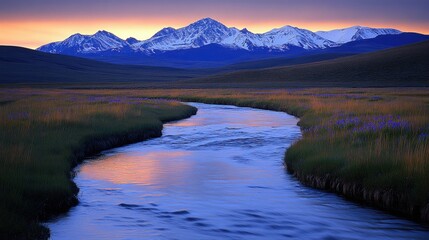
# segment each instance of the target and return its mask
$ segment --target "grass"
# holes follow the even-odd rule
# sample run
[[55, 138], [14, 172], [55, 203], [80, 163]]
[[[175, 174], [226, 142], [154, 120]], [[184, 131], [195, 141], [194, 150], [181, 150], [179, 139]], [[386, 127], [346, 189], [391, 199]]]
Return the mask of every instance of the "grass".
[[144, 138], [158, 136], [162, 128], [162, 123], [167, 121], [181, 119], [189, 116], [195, 112], [194, 108], [172, 101], [162, 101], [131, 97], [103, 96], [95, 96], [89, 93], [85, 94], [66, 93], [54, 90], [16, 89], [0, 89], [0, 193], [1, 197], [0, 214], [0, 238], [5, 239], [46, 237], [46, 230], [39, 225], [39, 221], [45, 219], [51, 215], [68, 209], [75, 201], [76, 188], [70, 179], [70, 171], [84, 154], [94, 153], [98, 150], [123, 144], [138, 141]]
[[1, 231], [24, 231], [22, 224], [33, 223], [24, 230], [39, 226], [34, 221], [39, 215], [44, 203], [51, 197], [65, 198], [74, 192], [68, 173], [74, 162], [69, 161], [75, 148], [83, 144], [86, 138], [98, 139], [122, 133], [161, 127], [161, 121], [183, 117], [190, 109], [176, 103], [156, 99], [176, 99], [218, 104], [231, 104], [286, 112], [299, 117], [304, 136], [287, 150], [285, 160], [290, 169], [302, 174], [321, 177], [328, 176], [346, 182], [360, 185], [369, 190], [385, 191], [400, 194], [410, 205], [424, 207], [429, 203], [429, 95], [428, 88], [382, 88], [378, 89], [362, 88], [314, 88], [310, 89], [106, 89], [2, 89], [0, 101], [1, 179], [0, 183], [3, 200], [7, 204], [1, 206]]
[[[286, 162], [289, 168], [303, 175], [325, 177], [329, 177], [361, 186], [366, 190], [388, 192], [395, 194], [405, 201], [408, 207], [422, 210], [429, 202], [429, 93], [427, 88], [356, 89], [348, 88], [321, 88], [317, 89], [263, 90], [249, 89], [209, 90], [205, 89], [155, 90], [133, 91], [136, 96], [170, 98], [192, 101], [252, 107], [286, 112], [302, 118], [299, 123], [303, 131], [303, 138], [294, 144], [286, 153]], [[104, 91], [103, 94], [122, 94], [117, 91]], [[396, 209], [400, 212], [407, 214], [404, 209]]]

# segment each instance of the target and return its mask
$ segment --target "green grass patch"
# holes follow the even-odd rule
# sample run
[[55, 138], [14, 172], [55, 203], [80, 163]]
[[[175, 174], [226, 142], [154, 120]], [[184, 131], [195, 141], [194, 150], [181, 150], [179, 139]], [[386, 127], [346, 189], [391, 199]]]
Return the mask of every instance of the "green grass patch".
[[71, 159], [76, 149], [95, 139], [99, 140], [114, 136], [120, 137], [128, 133], [142, 132], [152, 129], [160, 129], [162, 122], [186, 117], [193, 109], [176, 103], [157, 99], [176, 99], [217, 104], [227, 104], [286, 112], [301, 118], [299, 124], [303, 131], [303, 137], [288, 149], [284, 161], [296, 171], [313, 176], [328, 176], [361, 185], [367, 189], [393, 191], [407, 197], [410, 203], [421, 206], [429, 203], [429, 96], [426, 89], [397, 88], [369, 89], [316, 88], [310, 89], [125, 89], [48, 90], [44, 89], [2, 89], [1, 101], [14, 101], [0, 106], [0, 154], [0, 192], [4, 196], [0, 212], [0, 232], [17, 233], [34, 233], [45, 203], [67, 198], [74, 193], [73, 184], [70, 180], [69, 172], [74, 163]]
[[[153, 137], [160, 134], [163, 122], [182, 119], [195, 113], [196, 109], [173, 101], [164, 101], [150, 100], [133, 97], [101, 97], [88, 94], [71, 93], [63, 94], [56, 91], [22, 90], [0, 91], [0, 102], [5, 102], [1, 98], [8, 98], [8, 103], [0, 105], [0, 193], [1, 197], [0, 214], [0, 239], [27, 238], [37, 238], [41, 236], [46, 236], [46, 229], [40, 226], [40, 221], [51, 215], [68, 209], [73, 203], [76, 188], [70, 178], [70, 171], [78, 159], [76, 152], [81, 150], [85, 153], [92, 153], [105, 148], [118, 146], [140, 140], [146, 136]], [[100, 145], [95, 144], [105, 139], [111, 141]], [[14, 91], [13, 96], [9, 93]]]
[[300, 117], [299, 124], [303, 131], [303, 137], [288, 149], [285, 159], [286, 163], [296, 171], [304, 174], [322, 177], [327, 175], [345, 181], [362, 185], [366, 190], [378, 190], [393, 191], [406, 197], [411, 205], [426, 206], [429, 202], [429, 97], [427, 93], [428, 88], [390, 88], [372, 89], [324, 88], [302, 89], [238, 89], [198, 89], [162, 90], [138, 91], [139, 96], [152, 97], [176, 98], [188, 101], [196, 101], [209, 103], [228, 104], [280, 111]]

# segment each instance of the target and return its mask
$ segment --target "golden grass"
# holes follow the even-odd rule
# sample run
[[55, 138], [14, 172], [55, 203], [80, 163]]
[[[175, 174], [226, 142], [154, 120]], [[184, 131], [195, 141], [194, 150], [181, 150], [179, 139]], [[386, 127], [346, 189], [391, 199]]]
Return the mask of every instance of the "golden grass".
[[38, 238], [46, 231], [38, 225], [38, 220], [45, 215], [66, 208], [66, 202], [76, 193], [69, 174], [75, 159], [73, 151], [82, 148], [93, 139], [93, 141], [114, 136], [122, 136], [131, 132], [150, 133], [154, 136], [158, 135], [162, 128], [162, 122], [179, 119], [189, 116], [194, 112], [194, 108], [183, 105], [176, 102], [151, 100], [125, 96], [101, 96], [89, 93], [82, 94], [59, 90], [27, 89], [0, 89], [0, 194], [1, 198], [0, 211], [0, 239], [27, 238]]
[[[28, 200], [22, 198], [20, 190], [37, 189], [37, 191], [62, 192], [67, 191], [70, 183], [67, 175], [71, 165], [66, 160], [71, 153], [69, 149], [79, 143], [81, 136], [105, 135], [132, 130], [141, 125], [154, 126], [176, 114], [175, 110], [184, 110], [178, 102], [167, 102], [155, 99], [164, 98], [252, 107], [286, 112], [301, 118], [300, 125], [303, 131], [303, 138], [290, 147], [286, 155], [286, 163], [302, 173], [322, 176], [327, 174], [374, 189], [392, 190], [408, 197], [412, 203], [419, 205], [428, 204], [429, 198], [429, 92], [427, 88], [417, 89], [403, 88], [379, 89], [319, 88], [320, 89], [279, 89], [275, 90], [243, 89], [91, 89], [80, 90], [60, 89], [0, 89], [0, 154], [2, 158], [0, 162], [0, 190], [10, 195], [10, 203], [2, 211], [11, 224], [15, 226], [23, 222], [18, 217], [29, 212], [11, 212], [11, 208], [28, 204]], [[34, 171], [39, 172], [41, 177], [32, 176]], [[63, 139], [71, 140], [66, 144], [59, 142]], [[20, 171], [21, 175], [13, 175], [14, 171]], [[54, 178], [56, 185], [48, 185]]]
[[[429, 93], [427, 88], [417, 89], [405, 88], [377, 89], [318, 88], [320, 89], [286, 89], [274, 90], [240, 89], [212, 90], [200, 89], [147, 90], [137, 91], [132, 91], [131, 94], [147, 97], [157, 97], [176, 98], [189, 101], [201, 101], [211, 103], [232, 104], [237, 105], [284, 111], [301, 117], [300, 125], [304, 131], [303, 139], [290, 148], [286, 161], [297, 169], [310, 174], [328, 174], [366, 185], [370, 188], [392, 190], [404, 193], [416, 204], [427, 204], [429, 197]], [[344, 126], [338, 126], [338, 121], [349, 121], [355, 117], [357, 123]], [[99, 94], [122, 94], [117, 91], [103, 90]]]

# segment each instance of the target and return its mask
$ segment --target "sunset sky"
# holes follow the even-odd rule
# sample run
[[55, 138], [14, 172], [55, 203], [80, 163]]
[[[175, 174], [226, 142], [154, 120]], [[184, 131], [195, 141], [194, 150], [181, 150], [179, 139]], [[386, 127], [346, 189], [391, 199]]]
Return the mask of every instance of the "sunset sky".
[[49, 42], [62, 40], [75, 33], [92, 34], [101, 29], [109, 31], [123, 38], [134, 37], [140, 40], [147, 39], [159, 30], [168, 26], [179, 28], [205, 17], [211, 17], [231, 27], [246, 28], [257, 33], [263, 32], [286, 25], [291, 25], [315, 31], [347, 27], [355, 25], [362, 25], [374, 27], [388, 27], [395, 28], [405, 31], [411, 31], [429, 34], [429, 0], [362, 0], [356, 1], [334, 0], [315, 1], [305, 0], [218, 0], [214, 1], [204, 0], [77, 0], [70, 1], [51, 0], [0, 0], [0, 45], [15, 45], [35, 48]]

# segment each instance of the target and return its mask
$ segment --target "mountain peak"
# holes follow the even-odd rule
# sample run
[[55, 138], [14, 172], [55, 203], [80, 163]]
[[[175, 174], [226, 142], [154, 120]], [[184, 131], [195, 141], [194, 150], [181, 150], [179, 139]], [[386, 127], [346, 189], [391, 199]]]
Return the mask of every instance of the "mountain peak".
[[329, 31], [319, 31], [315, 33], [320, 36], [331, 41], [341, 44], [349, 42], [358, 40], [374, 38], [380, 35], [398, 34], [402, 32], [396, 29], [384, 28], [372, 28], [358, 25], [350, 27], [341, 29], [337, 29]]
[[246, 28], [242, 28], [244, 29], [240, 30], [241, 33], [246, 34], [251, 34], [251, 32]]
[[187, 26], [177, 29], [171, 28], [165, 28], [158, 32], [150, 39], [133, 45], [134, 49], [142, 51], [151, 51], [156, 50], [165, 51], [181, 49], [198, 48], [210, 44], [219, 44], [226, 38], [232, 35], [238, 30], [227, 27], [221, 23], [211, 18], [203, 18]]
[[184, 49], [199, 48], [207, 45], [214, 44], [220, 45], [224, 47], [252, 51], [259, 48], [264, 49], [269, 49], [275, 51], [287, 51], [293, 47], [307, 50], [314, 49], [323, 49], [329, 47], [338, 46], [348, 42], [365, 39], [374, 38], [380, 35], [395, 34], [401, 33], [400, 31], [393, 29], [370, 28], [362, 26], [354, 26], [347, 28], [315, 33], [309, 30], [303, 29], [289, 25], [274, 29], [265, 33], [255, 34], [244, 28], [240, 30], [234, 27], [228, 27], [214, 19], [207, 17], [194, 22], [187, 26], [176, 29], [171, 27], [164, 28], [158, 32], [151, 38], [147, 40], [141, 41], [131, 38], [124, 40], [105, 30], [101, 30], [92, 35], [75, 34], [63, 41], [45, 45], [38, 49], [42, 51], [58, 53], [68, 53], [77, 54], [96, 53], [106, 51], [131, 51], [140, 52], [148, 54], [156, 54], [157, 52], [172, 51]]
[[219, 26], [226, 27], [225, 25], [218, 21], [211, 18], [203, 18], [189, 25], [190, 26], [194, 26], [198, 25], [199, 26], [201, 25], [213, 27], [214, 26]]
[[96, 32], [93, 36], [104, 36], [116, 38], [116, 37], [117, 36], [112, 33], [105, 30], [100, 30]]
[[176, 29], [171, 27], [168, 27], [164, 28], [159, 31], [152, 36], [152, 38], [155, 38], [159, 37], [164, 36], [173, 32], [177, 30]]
[[100, 30], [98, 31], [93, 35], [95, 36], [104, 35], [109, 36], [107, 35], [111, 35], [113, 34], [105, 30]]
[[74, 34], [73, 34], [69, 37], [75, 37], [73, 36], [79, 37], [84, 35], [80, 33], [76, 33]]
[[39, 50], [46, 52], [55, 53], [60, 53], [74, 55], [84, 53], [96, 53], [116, 49], [120, 49], [128, 45], [128, 43], [115, 35], [111, 33], [104, 30], [101, 30], [92, 35], [75, 34], [63, 41], [49, 44], [40, 47]]
[[208, 23], [220, 23], [219, 21], [212, 19], [214, 18], [206, 17], [208, 18], [204, 18], [197, 21], [197, 22]]
[[139, 42], [139, 40], [137, 40], [137, 39], [133, 37], [130, 37], [125, 40], [128, 44], [130, 44], [131, 45]]
[[285, 31], [300, 30], [302, 30], [298, 28], [290, 25], [286, 25], [284, 26], [279, 28], [275, 28], [268, 32], [269, 33], [275, 33]]
[[105, 30], [100, 30], [95, 33], [97, 34], [107, 34], [110, 33]]

